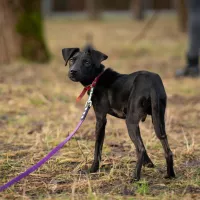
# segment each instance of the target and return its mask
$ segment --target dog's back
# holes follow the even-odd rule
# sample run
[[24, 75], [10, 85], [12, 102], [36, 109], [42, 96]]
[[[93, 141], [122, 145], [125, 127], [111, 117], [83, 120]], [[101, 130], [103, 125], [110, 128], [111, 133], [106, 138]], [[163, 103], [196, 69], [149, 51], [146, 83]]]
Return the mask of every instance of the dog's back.
[[149, 92], [152, 88], [158, 93], [159, 93], [160, 98], [166, 98], [166, 94], [164, 86], [162, 81], [159, 75], [156, 73], [151, 72], [147, 71], [138, 71], [128, 75], [132, 79], [134, 80], [134, 85], [136, 85], [137, 83], [138, 88], [144, 90], [148, 88], [149, 88]]

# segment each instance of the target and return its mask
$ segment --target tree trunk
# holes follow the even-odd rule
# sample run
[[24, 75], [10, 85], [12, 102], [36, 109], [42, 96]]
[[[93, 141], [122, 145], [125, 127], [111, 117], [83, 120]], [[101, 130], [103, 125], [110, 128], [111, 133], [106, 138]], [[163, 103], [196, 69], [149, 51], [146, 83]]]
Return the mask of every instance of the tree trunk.
[[175, 1], [177, 12], [178, 18], [178, 22], [179, 28], [182, 32], [186, 32], [187, 30], [188, 12], [187, 14], [187, 11], [186, 4], [185, 0], [177, 0]]
[[101, 0], [85, 0], [86, 5], [86, 9], [88, 13], [89, 19], [94, 20], [95, 20], [99, 19], [100, 15]]
[[49, 61], [50, 56], [48, 50], [46, 46], [44, 37], [43, 32], [43, 24], [41, 8], [41, 0], [34, 0], [30, 1], [24, 0], [19, 0], [21, 9], [16, 28], [17, 32], [20, 34], [22, 43], [22, 49], [21, 53], [24, 58], [31, 61], [36, 62], [45, 62]]
[[16, 24], [15, 7], [10, 1], [6, 0], [1, 0], [0, 5], [0, 64], [3, 63], [9, 63], [17, 58], [20, 54], [21, 49], [20, 48], [20, 39], [18, 34], [15, 29]]
[[133, 0], [131, 1], [131, 5], [130, 8], [131, 6], [131, 10], [133, 17], [137, 20], [143, 20], [144, 18], [144, 1], [146, 0]]
[[40, 0], [29, 1], [25, 0], [17, 0], [13, 1], [5, 0], [0, 0], [0, 59], [0, 63], [8, 63], [14, 60], [18, 57], [22, 57], [30, 61], [37, 62], [44, 62], [48, 61], [50, 57], [44, 40], [43, 31], [43, 27], [41, 11], [41, 7]]

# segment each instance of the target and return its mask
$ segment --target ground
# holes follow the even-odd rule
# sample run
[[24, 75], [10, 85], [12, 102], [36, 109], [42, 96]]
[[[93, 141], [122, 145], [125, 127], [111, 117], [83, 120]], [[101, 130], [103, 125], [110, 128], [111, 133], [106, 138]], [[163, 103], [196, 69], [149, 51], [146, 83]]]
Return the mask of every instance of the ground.
[[80, 84], [71, 82], [66, 76], [67, 69], [61, 55], [61, 49], [65, 47], [82, 47], [85, 43], [85, 37], [88, 32], [93, 33], [95, 47], [110, 57], [104, 64], [122, 73], [129, 73], [139, 70], [147, 70], [159, 73], [164, 83], [168, 96], [168, 105], [166, 115], [166, 128], [170, 145], [174, 155], [174, 160], [176, 179], [168, 180], [163, 178], [166, 173], [166, 165], [162, 147], [154, 132], [150, 117], [140, 125], [143, 139], [148, 152], [156, 167], [153, 169], [143, 168], [141, 181], [136, 183], [130, 183], [136, 160], [135, 148], [128, 135], [124, 121], [108, 116], [108, 121], [100, 171], [95, 174], [85, 174], [80, 171], [89, 168], [92, 162], [93, 157], [95, 134], [94, 136], [95, 120], [93, 109], [91, 109], [84, 123], [73, 139], [64, 146], [60, 152], [38, 170], [0, 194], [0, 199], [118, 199], [200, 199], [200, 92], [199, 88], [200, 79], [174, 79], [175, 70], [184, 66], [187, 40], [187, 35], [179, 32], [175, 16], [165, 17], [161, 15], [143, 39], [134, 41], [135, 36], [139, 33], [144, 24], [127, 19], [109, 19], [96, 22], [91, 22], [83, 20], [51, 19], [45, 21], [45, 29], [47, 42], [52, 53], [52, 61], [48, 64], [42, 65], [28, 63], [22, 60], [12, 64], [1, 66], [0, 87], [0, 186], [37, 162], [66, 137], [75, 127], [79, 120], [87, 98], [85, 96], [79, 104], [75, 100], [83, 88]]

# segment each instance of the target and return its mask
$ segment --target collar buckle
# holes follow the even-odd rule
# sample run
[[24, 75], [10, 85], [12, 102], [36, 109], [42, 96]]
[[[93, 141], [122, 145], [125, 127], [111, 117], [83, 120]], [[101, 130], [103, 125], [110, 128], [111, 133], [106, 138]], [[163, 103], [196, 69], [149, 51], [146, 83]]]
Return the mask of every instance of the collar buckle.
[[91, 100], [94, 88], [96, 85], [99, 78], [103, 73], [102, 71], [94, 80], [91, 85], [88, 86], [83, 89], [83, 90], [77, 99], [77, 101], [80, 101], [83, 96], [84, 96], [87, 91], [90, 91], [89, 97], [87, 103], [86, 101], [86, 105], [89, 105], [91, 108], [92, 103]]

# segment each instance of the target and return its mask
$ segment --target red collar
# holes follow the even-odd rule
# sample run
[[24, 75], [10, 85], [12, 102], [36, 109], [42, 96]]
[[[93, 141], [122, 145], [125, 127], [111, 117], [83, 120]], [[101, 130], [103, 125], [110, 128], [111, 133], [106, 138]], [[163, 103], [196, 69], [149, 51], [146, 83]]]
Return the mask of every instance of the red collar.
[[96, 86], [97, 83], [100, 77], [103, 73], [105, 71], [102, 72], [96, 77], [92, 83], [92, 84], [89, 85], [85, 87], [84, 88], [81, 93], [77, 98], [76, 100], [77, 102], [81, 100], [81, 99], [85, 94], [88, 90], [89, 92], [91, 88]]

